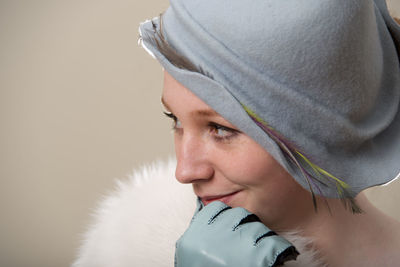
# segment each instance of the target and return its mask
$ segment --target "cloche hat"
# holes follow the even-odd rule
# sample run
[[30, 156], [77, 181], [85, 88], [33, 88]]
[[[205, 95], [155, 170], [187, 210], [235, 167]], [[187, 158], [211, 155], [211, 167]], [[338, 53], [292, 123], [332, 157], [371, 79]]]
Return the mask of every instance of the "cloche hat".
[[[353, 199], [362, 189], [392, 181], [400, 173], [400, 69], [399, 65], [400, 43], [400, 27], [389, 14], [384, 0], [313, 0], [306, 1], [292, 0], [287, 1], [269, 0], [170, 0], [171, 5], [162, 16], [141, 23], [139, 28], [141, 45], [162, 64], [167, 72], [221, 115], [260, 144], [289, 172], [298, 183], [313, 193], [327, 197], [347, 199], [354, 212], [358, 211]], [[183, 68], [170, 61], [160, 45], [164, 42], [184, 59], [193, 64], [193, 69]]]

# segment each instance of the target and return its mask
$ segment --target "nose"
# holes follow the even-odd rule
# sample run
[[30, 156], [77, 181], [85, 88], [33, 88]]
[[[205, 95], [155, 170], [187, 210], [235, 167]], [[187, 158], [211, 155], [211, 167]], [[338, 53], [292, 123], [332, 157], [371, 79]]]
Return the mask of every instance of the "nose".
[[175, 149], [177, 160], [177, 165], [175, 174], [177, 180], [181, 183], [191, 183], [200, 181], [204, 181], [211, 178], [214, 174], [214, 170], [210, 162], [209, 157], [209, 152], [206, 145], [201, 139], [200, 137], [185, 135], [181, 138], [175, 138]]

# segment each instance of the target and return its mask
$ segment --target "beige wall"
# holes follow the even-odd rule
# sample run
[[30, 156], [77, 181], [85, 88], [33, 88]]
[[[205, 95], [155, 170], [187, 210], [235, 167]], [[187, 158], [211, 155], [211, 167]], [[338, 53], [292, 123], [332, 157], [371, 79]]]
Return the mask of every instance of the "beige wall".
[[[0, 221], [0, 266], [12, 267], [19, 266], [67, 266], [72, 262], [81, 234], [89, 221], [89, 214], [99, 198], [112, 187], [113, 179], [123, 177], [135, 167], [157, 158], [163, 158], [173, 153], [173, 148], [168, 121], [161, 116], [160, 95], [162, 76], [160, 66], [137, 46], [138, 28], [139, 22], [155, 16], [168, 6], [167, 0], [141, 1], [115, 0], [58, 1], [48, 0], [25, 1], [3, 0], [0, 4]], [[389, 212], [400, 218], [396, 205], [399, 201], [388, 200], [387, 192], [393, 195], [400, 190], [399, 182], [383, 189], [369, 192]], [[396, 2], [398, 11], [400, 11], [400, 3]]]
[[396, 16], [400, 18], [400, 1], [398, 0], [387, 0], [388, 5], [390, 8], [391, 14], [394, 16]]

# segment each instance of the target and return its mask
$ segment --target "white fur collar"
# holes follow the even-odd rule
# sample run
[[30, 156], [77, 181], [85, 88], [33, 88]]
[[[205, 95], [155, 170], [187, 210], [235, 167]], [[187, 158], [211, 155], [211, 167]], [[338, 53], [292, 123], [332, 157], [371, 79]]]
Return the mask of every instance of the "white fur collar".
[[[192, 216], [195, 206], [195, 196], [190, 185], [179, 184], [174, 177], [176, 161], [171, 159], [167, 162], [159, 161], [135, 171], [128, 178], [117, 182], [115, 190], [102, 200], [96, 210], [93, 222], [84, 236], [83, 243], [73, 267], [169, 267], [173, 266], [175, 242], [185, 230]], [[300, 254], [297, 261], [286, 262], [285, 266], [322, 266], [321, 262], [316, 260], [316, 252], [305, 248], [311, 244], [306, 238], [293, 234], [282, 234], [296, 246]]]

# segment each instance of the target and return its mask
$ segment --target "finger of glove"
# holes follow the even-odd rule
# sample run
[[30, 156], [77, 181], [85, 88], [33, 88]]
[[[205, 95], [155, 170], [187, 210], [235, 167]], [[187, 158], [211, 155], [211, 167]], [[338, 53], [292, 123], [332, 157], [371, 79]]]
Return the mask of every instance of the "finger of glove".
[[214, 227], [222, 228], [224, 230], [228, 230], [234, 231], [240, 224], [240, 223], [251, 215], [252, 215], [250, 212], [245, 209], [241, 207], [235, 207], [237, 208], [232, 208], [221, 213], [214, 217], [210, 218], [209, 224], [211, 225], [215, 225]]
[[274, 244], [287, 247], [288, 246], [292, 246], [292, 245], [289, 241], [284, 238], [280, 236], [275, 234], [276, 235], [260, 235], [260, 236], [256, 238], [256, 246], [269, 246], [269, 244]]
[[250, 222], [238, 226], [233, 230], [241, 235], [241, 237], [246, 239], [252, 245], [256, 245], [258, 241], [259, 241], [264, 238], [271, 237], [276, 235], [276, 233], [271, 230], [262, 223], [260, 222]]
[[192, 223], [195, 218], [200, 211], [204, 208], [204, 205], [199, 197], [197, 197], [196, 202], [196, 206], [194, 214], [192, 217], [191, 222]]
[[298, 253], [292, 244], [281, 236], [276, 235], [274, 236], [266, 237], [260, 240], [255, 246], [256, 250], [267, 252], [266, 254], [254, 253], [254, 260], [260, 262], [264, 261], [266, 265], [264, 266], [274, 266], [277, 260], [281, 254], [287, 254], [290, 248], [293, 253], [292, 257], [288, 257], [288, 259], [294, 259], [297, 257]]
[[193, 217], [192, 223], [197, 224], [208, 224], [214, 218], [215, 218], [220, 215], [225, 211], [229, 209], [231, 209], [231, 207], [220, 201], [215, 201], [205, 206], [198, 212], [194, 218]]
[[195, 215], [204, 208], [204, 205], [200, 198], [201, 197], [197, 197], [196, 204], [196, 208], [195, 212], [194, 216]]

